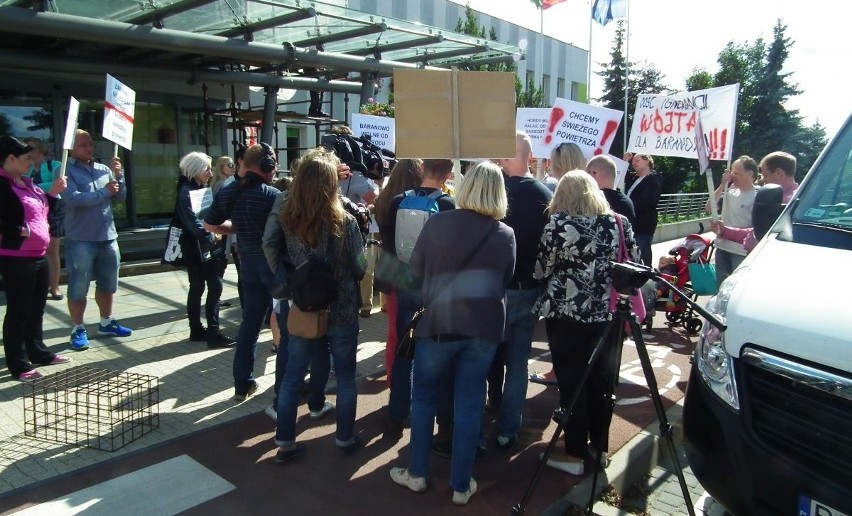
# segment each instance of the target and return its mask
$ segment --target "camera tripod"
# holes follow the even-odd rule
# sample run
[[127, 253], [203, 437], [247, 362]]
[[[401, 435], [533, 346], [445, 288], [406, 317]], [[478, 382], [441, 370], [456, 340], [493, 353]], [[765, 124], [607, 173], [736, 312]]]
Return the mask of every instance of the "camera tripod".
[[[616, 308], [591, 354], [575, 390], [572, 394], [568, 406], [555, 410], [553, 417], [557, 427], [539, 463], [521, 502], [512, 508], [512, 513], [518, 515], [523, 514], [564, 428], [570, 420], [574, 406], [597, 362], [608, 346], [617, 346], [613, 353], [613, 374], [605, 397], [600, 402], [608, 404], [608, 413], [610, 418], [615, 404], [614, 393], [618, 378], [618, 370], [621, 359], [621, 349], [625, 334], [625, 324], [630, 328], [630, 334], [633, 338], [660, 427], [660, 433], [664, 438], [669, 454], [674, 462], [676, 475], [690, 516], [695, 516], [694, 510], [673, 439], [671, 426], [667, 418], [649, 356], [642, 336], [640, 323], [631, 311], [630, 299], [644, 283], [651, 279], [663, 282], [686, 300], [692, 308], [721, 330], [727, 329], [723, 323], [681, 292], [673, 285], [649, 267], [631, 262], [623, 263], [613, 263], [612, 283], [618, 294]], [[596, 487], [608, 425], [599, 443], [593, 443], [598, 454], [594, 459], [594, 470], [587, 514], [591, 516], [596, 495]]]

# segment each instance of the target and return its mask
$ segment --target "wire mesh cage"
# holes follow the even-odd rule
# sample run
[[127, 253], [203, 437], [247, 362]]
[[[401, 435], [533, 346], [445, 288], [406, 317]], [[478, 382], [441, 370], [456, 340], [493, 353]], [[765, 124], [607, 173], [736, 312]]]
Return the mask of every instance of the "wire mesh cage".
[[24, 384], [24, 403], [25, 435], [39, 439], [93, 448], [106, 451], [114, 451], [159, 427], [158, 405], [159, 401], [158, 378], [141, 374], [111, 371], [83, 366], [78, 366]]

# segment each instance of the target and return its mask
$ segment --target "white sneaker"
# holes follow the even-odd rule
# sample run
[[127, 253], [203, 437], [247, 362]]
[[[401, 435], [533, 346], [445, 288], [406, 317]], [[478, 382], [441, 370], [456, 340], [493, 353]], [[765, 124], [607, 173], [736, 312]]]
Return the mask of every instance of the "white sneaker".
[[393, 481], [398, 484], [406, 487], [412, 491], [417, 493], [421, 493], [425, 491], [427, 487], [426, 480], [424, 477], [415, 477], [411, 475], [408, 469], [399, 467], [395, 467], [390, 469], [390, 476]]
[[[318, 420], [322, 418], [327, 414], [334, 409], [334, 405], [330, 401], [326, 400], [323, 407], [318, 411], [310, 411], [309, 416], [311, 420]], [[277, 415], [276, 418], [277, 421]]]
[[275, 408], [271, 406], [267, 406], [264, 411], [264, 413], [277, 423], [277, 412]]
[[468, 490], [464, 492], [454, 491], [453, 495], [452, 502], [456, 505], [462, 506], [467, 504], [472, 496], [477, 490], [477, 484], [475, 480], [471, 477]]

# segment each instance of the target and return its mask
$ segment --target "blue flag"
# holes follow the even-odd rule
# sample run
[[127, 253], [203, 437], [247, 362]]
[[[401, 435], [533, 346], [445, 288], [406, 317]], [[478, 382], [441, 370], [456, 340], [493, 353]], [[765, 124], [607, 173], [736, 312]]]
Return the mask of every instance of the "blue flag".
[[615, 18], [621, 18], [626, 16], [626, 6], [627, 0], [595, 0], [592, 7], [592, 19], [603, 26]]

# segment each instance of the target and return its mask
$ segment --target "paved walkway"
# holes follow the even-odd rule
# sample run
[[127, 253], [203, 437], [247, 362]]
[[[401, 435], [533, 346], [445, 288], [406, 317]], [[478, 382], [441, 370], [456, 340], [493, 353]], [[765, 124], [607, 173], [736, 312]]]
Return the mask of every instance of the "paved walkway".
[[[86, 315], [93, 347], [84, 352], [73, 352], [68, 349], [69, 324], [65, 302], [48, 301], [44, 324], [46, 344], [55, 351], [70, 354], [74, 360], [72, 364], [42, 368], [45, 374], [55, 373], [78, 365], [156, 376], [159, 380], [159, 399], [160, 425], [158, 429], [112, 453], [28, 438], [24, 433], [23, 384], [11, 378], [3, 366], [0, 375], [0, 497], [59, 476], [137, 453], [200, 431], [226, 424], [261, 412], [271, 401], [271, 389], [274, 379], [274, 356], [268, 351], [272, 336], [266, 328], [259, 339], [256, 370], [260, 391], [242, 404], [233, 403], [231, 380], [232, 350], [208, 350], [203, 343], [189, 343], [184, 311], [187, 279], [183, 270], [164, 272], [122, 278], [115, 302], [115, 316], [124, 324], [134, 329], [133, 336], [124, 339], [96, 337], [97, 309], [91, 295]], [[373, 317], [362, 319], [358, 350], [358, 378], [381, 375], [384, 370], [384, 353], [385, 317], [374, 310]], [[224, 298], [235, 306], [221, 310], [222, 326], [225, 332], [235, 334], [241, 316], [236, 293], [236, 276], [232, 265], [226, 273]], [[672, 241], [655, 245], [655, 255], [660, 256], [673, 246]], [[5, 315], [5, 296], [0, 292], [0, 319]], [[631, 357], [625, 356], [622, 378], [630, 374], [628, 361]], [[675, 375], [671, 381], [681, 387], [686, 378]], [[663, 388], [671, 387], [661, 382]]]

